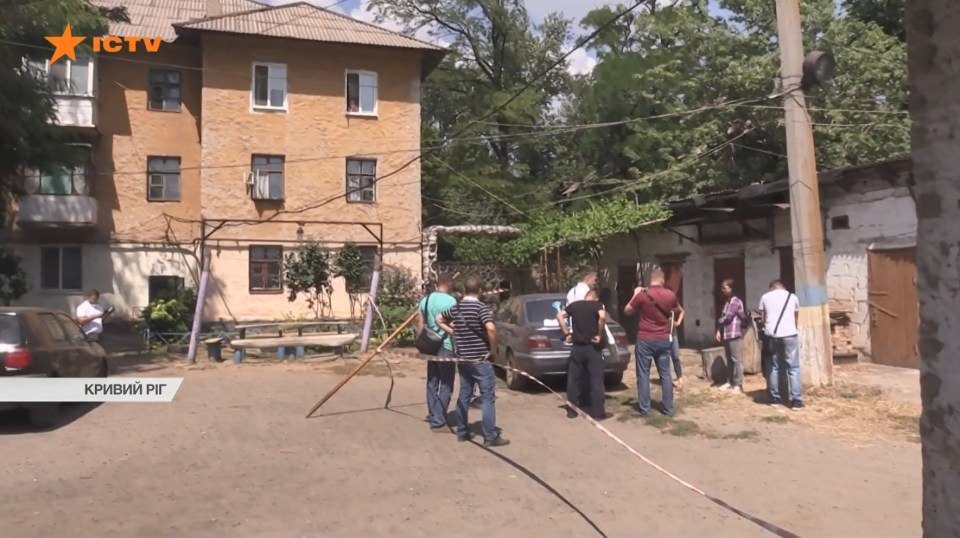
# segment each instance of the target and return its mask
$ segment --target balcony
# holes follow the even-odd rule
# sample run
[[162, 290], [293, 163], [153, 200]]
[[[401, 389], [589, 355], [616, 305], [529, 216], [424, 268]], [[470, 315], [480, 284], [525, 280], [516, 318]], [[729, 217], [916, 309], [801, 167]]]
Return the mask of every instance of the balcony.
[[88, 57], [79, 56], [76, 62], [65, 57], [52, 64], [48, 61], [27, 61], [27, 68], [38, 77], [45, 80], [55, 101], [58, 125], [70, 127], [95, 128], [97, 121], [95, 59]]
[[23, 228], [78, 227], [93, 227], [97, 225], [98, 207], [96, 198], [90, 194], [89, 167], [81, 166], [74, 169], [62, 169], [51, 174], [28, 173], [24, 179], [27, 194], [18, 199], [19, 208], [16, 219], [17, 225]]

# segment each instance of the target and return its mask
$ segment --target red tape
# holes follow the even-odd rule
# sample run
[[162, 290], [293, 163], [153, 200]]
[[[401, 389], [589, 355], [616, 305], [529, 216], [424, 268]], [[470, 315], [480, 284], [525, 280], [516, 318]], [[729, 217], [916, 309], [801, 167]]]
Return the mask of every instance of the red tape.
[[438, 357], [420, 354], [414, 350], [404, 350], [393, 349], [388, 352], [411, 358], [432, 362], [463, 363], [481, 363], [488, 362], [497, 368], [519, 374], [539, 385], [557, 397], [590, 424], [639, 459], [684, 487], [702, 496], [725, 509], [730, 511], [781, 538], [801, 538], [796, 534], [739, 509], [720, 499], [698, 488], [644, 456], [606, 428], [601, 424], [559, 393], [555, 391], [534, 376], [524, 371], [505, 365], [501, 365], [485, 360]]

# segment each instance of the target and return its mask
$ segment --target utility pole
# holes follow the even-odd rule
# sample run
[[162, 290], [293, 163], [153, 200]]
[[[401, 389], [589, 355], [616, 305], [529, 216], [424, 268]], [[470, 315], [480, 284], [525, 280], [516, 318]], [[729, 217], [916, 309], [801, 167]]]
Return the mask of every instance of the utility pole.
[[917, 278], [920, 309], [919, 335], [920, 365], [920, 391], [923, 409], [920, 421], [923, 487], [922, 528], [924, 538], [935, 538], [957, 534], [960, 524], [960, 474], [957, 469], [960, 446], [960, 422], [956, 419], [960, 405], [960, 293], [960, 271], [956, 268], [960, 254], [960, 231], [956, 225], [960, 212], [957, 201], [960, 196], [960, 158], [953, 133], [960, 131], [960, 81], [956, 71], [956, 60], [960, 55], [960, 3], [955, 0], [912, 0], [906, 3], [905, 25], [907, 36], [913, 174], [917, 221]]
[[829, 302], [825, 278], [825, 252], [823, 234], [823, 221], [820, 209], [819, 188], [812, 128], [806, 108], [804, 92], [802, 88], [804, 53], [799, 5], [799, 0], [776, 0], [778, 38], [781, 60], [782, 90], [787, 91], [784, 103], [789, 182], [790, 207], [796, 293], [800, 306], [798, 322], [801, 370], [804, 383], [816, 386], [833, 384], [832, 344], [830, 335]]

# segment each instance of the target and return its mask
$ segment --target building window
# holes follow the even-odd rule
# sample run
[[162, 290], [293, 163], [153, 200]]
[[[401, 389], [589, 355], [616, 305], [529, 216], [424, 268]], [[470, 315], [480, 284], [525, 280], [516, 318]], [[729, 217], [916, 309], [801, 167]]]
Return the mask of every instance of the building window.
[[29, 70], [38, 76], [45, 79], [51, 92], [55, 94], [77, 96], [92, 96], [94, 87], [93, 64], [91, 57], [78, 56], [76, 62], [65, 57], [52, 64], [48, 61], [28, 61], [27, 65]]
[[377, 115], [378, 94], [377, 87], [377, 74], [373, 72], [359, 71], [348, 71], [346, 75], [346, 111], [351, 114], [370, 115]]
[[287, 76], [285, 64], [259, 63], [253, 63], [252, 105], [255, 110], [287, 110]]
[[148, 86], [149, 93], [148, 110], [179, 112], [181, 108], [181, 74], [179, 70], [161, 69], [149, 69]]
[[41, 288], [48, 290], [80, 290], [82, 286], [82, 247], [42, 247], [40, 261], [40, 272]]
[[147, 176], [148, 181], [147, 190], [149, 201], [181, 201], [181, 161], [179, 157], [167, 157], [149, 156]]
[[92, 170], [90, 149], [86, 147], [78, 147], [81, 154], [77, 165], [71, 168], [59, 167], [50, 172], [41, 172], [34, 170], [28, 170], [24, 175], [24, 186], [27, 194], [36, 195], [90, 195], [90, 175]]
[[347, 158], [346, 188], [347, 202], [357, 202], [372, 203], [376, 201], [376, 160], [372, 159], [365, 159]]
[[252, 155], [251, 179], [250, 181], [252, 198], [256, 200], [284, 200], [284, 166], [285, 158], [281, 155]]
[[282, 264], [283, 258], [282, 246], [270, 245], [251, 245], [249, 249], [249, 290], [255, 292], [282, 292]]

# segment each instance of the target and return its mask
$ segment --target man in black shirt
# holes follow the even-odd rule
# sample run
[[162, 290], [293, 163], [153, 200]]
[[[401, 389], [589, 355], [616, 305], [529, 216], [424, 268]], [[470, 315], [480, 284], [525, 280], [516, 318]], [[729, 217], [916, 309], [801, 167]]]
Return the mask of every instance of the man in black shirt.
[[[582, 390], [586, 386], [590, 404], [585, 411], [596, 420], [608, 418], [604, 405], [605, 389], [603, 380], [604, 368], [602, 352], [604, 345], [606, 314], [596, 291], [590, 290], [582, 300], [567, 304], [565, 308], [558, 313], [557, 318], [565, 338], [572, 346], [567, 383], [567, 400], [575, 405], [579, 404]], [[572, 318], [572, 333], [567, 323], [568, 318]], [[568, 414], [572, 417], [576, 413], [568, 409]]]

